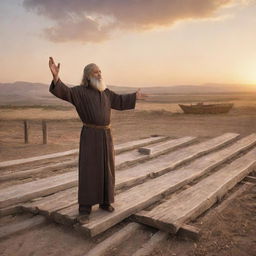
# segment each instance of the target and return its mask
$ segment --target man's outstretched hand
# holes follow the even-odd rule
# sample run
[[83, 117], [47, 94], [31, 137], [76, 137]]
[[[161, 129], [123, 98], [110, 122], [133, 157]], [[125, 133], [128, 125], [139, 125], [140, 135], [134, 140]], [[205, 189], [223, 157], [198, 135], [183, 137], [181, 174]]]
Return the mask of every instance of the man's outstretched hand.
[[141, 89], [138, 89], [136, 92], [136, 99], [139, 100], [144, 100], [147, 96], [148, 98], [148, 95], [141, 92]]
[[58, 80], [58, 76], [60, 67], [60, 63], [58, 63], [57, 67], [52, 57], [49, 57], [49, 67], [53, 76], [54, 80], [56, 81]]

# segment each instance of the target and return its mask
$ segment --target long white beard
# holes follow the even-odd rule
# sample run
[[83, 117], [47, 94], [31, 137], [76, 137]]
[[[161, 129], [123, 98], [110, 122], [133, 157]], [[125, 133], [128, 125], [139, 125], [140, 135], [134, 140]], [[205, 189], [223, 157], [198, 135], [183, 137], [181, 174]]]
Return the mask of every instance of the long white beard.
[[93, 87], [94, 87], [100, 91], [104, 91], [107, 87], [103, 79], [98, 79], [94, 77], [90, 77], [90, 81]]

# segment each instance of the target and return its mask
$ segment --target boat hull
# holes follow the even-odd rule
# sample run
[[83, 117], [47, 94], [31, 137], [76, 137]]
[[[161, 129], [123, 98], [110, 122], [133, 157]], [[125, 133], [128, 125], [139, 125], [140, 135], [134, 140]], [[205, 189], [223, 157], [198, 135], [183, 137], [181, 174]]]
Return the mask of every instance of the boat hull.
[[203, 104], [187, 105], [179, 104], [180, 108], [182, 109], [184, 113], [189, 114], [214, 114], [225, 113], [229, 112], [232, 107], [233, 107], [233, 103], [229, 103], [225, 104]]

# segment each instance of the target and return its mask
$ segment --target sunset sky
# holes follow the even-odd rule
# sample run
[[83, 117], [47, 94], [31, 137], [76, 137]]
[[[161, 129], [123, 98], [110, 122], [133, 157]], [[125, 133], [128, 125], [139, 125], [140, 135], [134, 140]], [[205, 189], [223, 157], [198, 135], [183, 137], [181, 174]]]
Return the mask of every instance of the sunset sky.
[[80, 83], [84, 66], [92, 62], [97, 64], [101, 68], [103, 77], [107, 84], [126, 86], [161, 86], [190, 84], [220, 83], [237, 84], [256, 84], [256, 0], [107, 0], [103, 1], [97, 0], [1, 0], [0, 5], [1, 60], [0, 65], [0, 83], [22, 81], [45, 83], [49, 84], [52, 78], [48, 65], [49, 56], [53, 57], [57, 63], [61, 63], [60, 76], [64, 82], [75, 85]]

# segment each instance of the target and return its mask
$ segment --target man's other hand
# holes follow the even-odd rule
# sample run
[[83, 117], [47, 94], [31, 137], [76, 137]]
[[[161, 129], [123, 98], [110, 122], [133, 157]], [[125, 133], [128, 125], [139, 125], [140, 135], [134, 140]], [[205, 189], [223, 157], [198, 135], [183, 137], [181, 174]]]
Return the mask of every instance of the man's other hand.
[[136, 92], [136, 99], [139, 100], [144, 100], [147, 96], [148, 98], [148, 95], [141, 92], [141, 91], [140, 87]]

